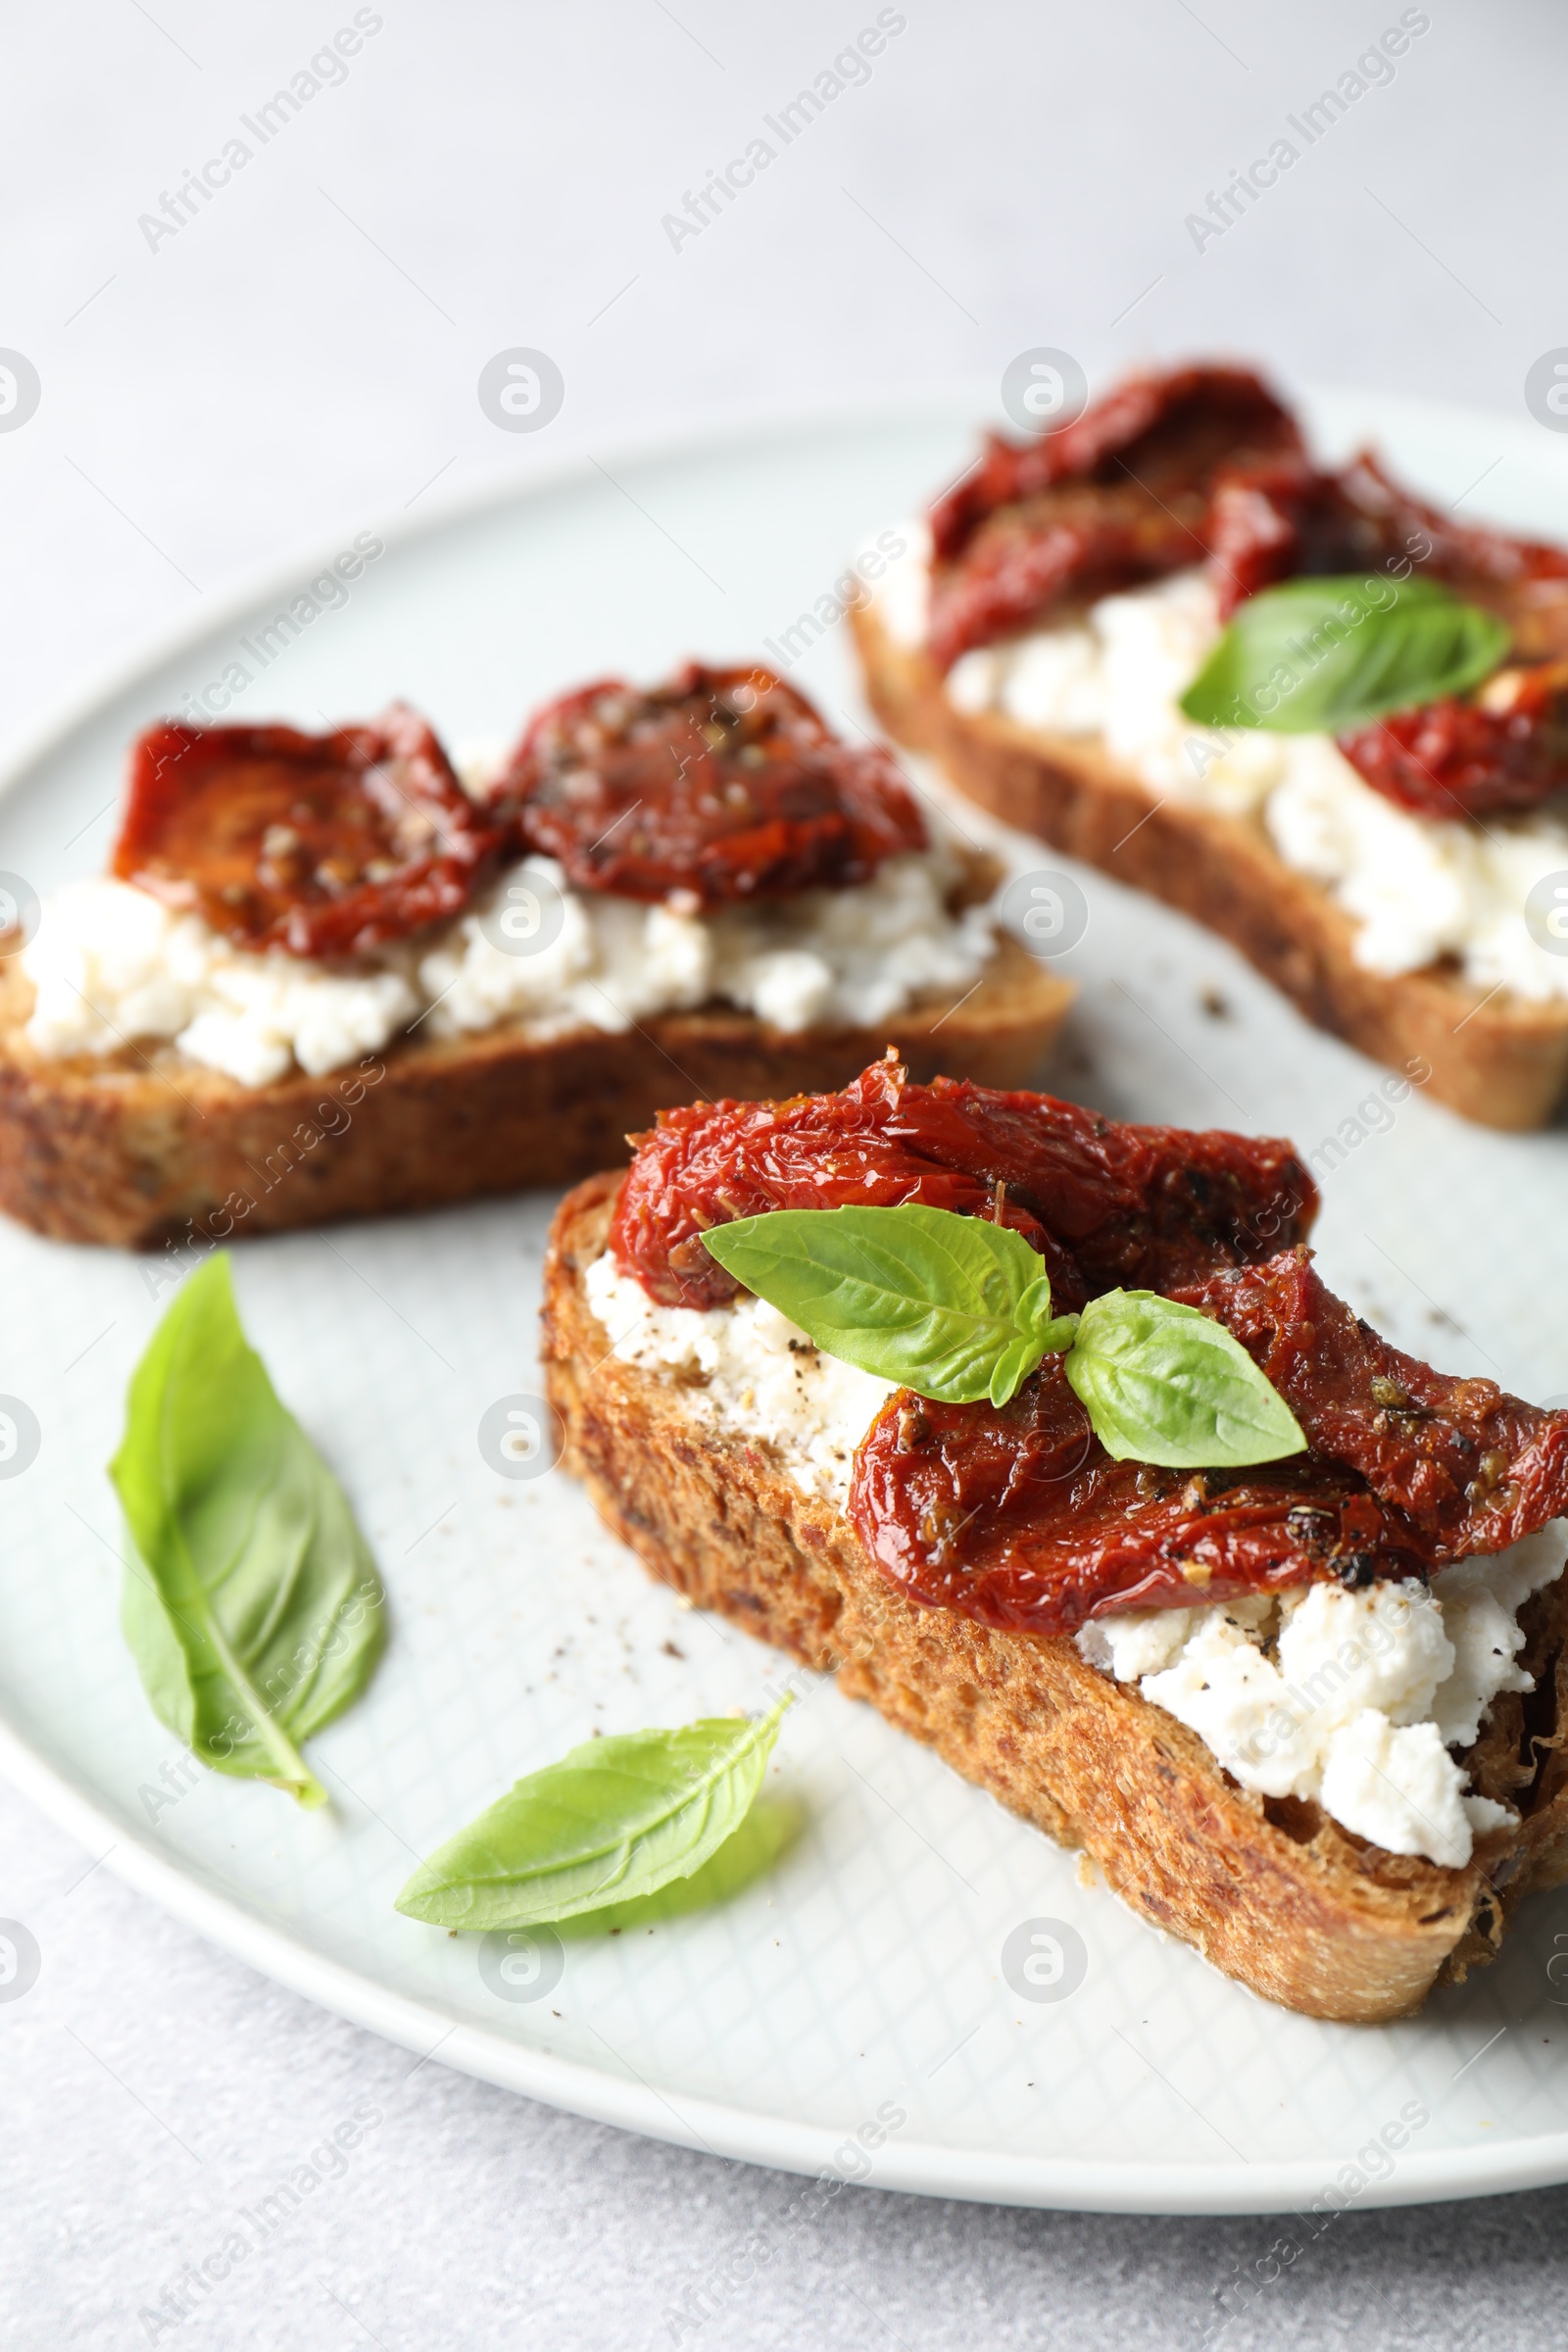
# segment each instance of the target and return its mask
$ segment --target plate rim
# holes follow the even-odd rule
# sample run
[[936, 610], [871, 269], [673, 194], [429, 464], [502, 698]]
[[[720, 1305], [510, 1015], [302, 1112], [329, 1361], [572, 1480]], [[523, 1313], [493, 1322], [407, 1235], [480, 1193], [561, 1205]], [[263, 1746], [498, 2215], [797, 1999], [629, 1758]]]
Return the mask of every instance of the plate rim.
[[[833, 2129], [622, 2078], [608, 2069], [552, 2055], [453, 2017], [437, 1999], [405, 1994], [291, 1936], [152, 1844], [135, 1828], [108, 1813], [0, 1717], [0, 1772], [89, 1852], [96, 1832], [114, 1840], [99, 1865], [246, 1965], [363, 2029], [466, 2075], [591, 2120], [692, 2150], [804, 2176], [843, 2180], [834, 2159], [856, 2132], [853, 2121]], [[1334, 2185], [1324, 2159], [1268, 2159], [1189, 2167], [1073, 2156], [1059, 2159], [954, 2148], [935, 2141], [888, 2139], [873, 2157], [871, 2174], [850, 2185], [1008, 2206], [1155, 2216], [1241, 2216], [1305, 2212]], [[1351, 2200], [1357, 2210], [1447, 2201], [1558, 2185], [1568, 2174], [1568, 2131], [1501, 2146], [1406, 2155], [1390, 2180], [1370, 2183]]]
[[[843, 2180], [834, 2160], [855, 2126], [833, 2128], [652, 2085], [580, 2060], [562, 2058], [454, 2017], [437, 1998], [407, 1995], [269, 1923], [198, 1869], [162, 1850], [91, 1793], [0, 1711], [0, 1772], [88, 1852], [107, 1836], [103, 1867], [220, 1948], [337, 2016], [431, 2061], [555, 2107], [663, 2142], [791, 2173]], [[887, 2140], [860, 2186], [995, 2204], [1137, 2215], [1260, 2215], [1306, 2211], [1327, 2188], [1323, 2157], [1192, 2166], [971, 2150], [930, 2140]], [[30, 772], [154, 669], [220, 632], [329, 559], [318, 538], [257, 567], [200, 613], [153, 628], [22, 730], [0, 766], [0, 802], [17, 792]], [[617, 441], [610, 463], [629, 466], [718, 456], [889, 421], [982, 424], [995, 401], [956, 384], [909, 394], [765, 410]], [[1352, 2201], [1362, 2211], [1560, 2185], [1568, 2177], [1568, 2130], [1512, 2142], [1407, 2154], [1390, 2180], [1369, 2183]], [[412, 517], [407, 513], [361, 525], [400, 551], [532, 499], [613, 477], [586, 447], [519, 471], [505, 471]], [[1476, 406], [1371, 388], [1305, 384], [1294, 388], [1299, 401], [1402, 412], [1437, 427], [1485, 427], [1524, 443], [1520, 420]]]

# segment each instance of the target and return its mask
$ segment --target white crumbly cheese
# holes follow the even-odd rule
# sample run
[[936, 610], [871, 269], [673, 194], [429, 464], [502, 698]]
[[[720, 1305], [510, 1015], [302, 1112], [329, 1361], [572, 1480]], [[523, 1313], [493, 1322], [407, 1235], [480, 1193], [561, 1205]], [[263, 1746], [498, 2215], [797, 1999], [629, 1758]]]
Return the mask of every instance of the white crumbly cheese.
[[[1568, 1549], [1568, 1522], [1555, 1522], [1502, 1554], [1440, 1571], [1431, 1584], [1386, 1581], [1355, 1592], [1329, 1583], [1204, 1607], [1121, 1613], [1090, 1622], [1076, 1638], [1087, 1660], [1188, 1724], [1241, 1785], [1266, 1795], [1315, 1797], [1335, 1820], [1384, 1848], [1457, 1867], [1469, 1859], [1474, 1837], [1510, 1820], [1505, 1808], [1465, 1791], [1465, 1776], [1448, 1749], [1470, 1745], [1497, 1693], [1534, 1687], [1516, 1661], [1524, 1640], [1516, 1619], [1525, 1599], [1560, 1575]], [[660, 1306], [605, 1253], [586, 1271], [586, 1298], [620, 1359], [672, 1379], [693, 1417], [762, 1443], [803, 1493], [845, 1506], [855, 1450], [893, 1390], [890, 1385], [814, 1349], [802, 1332], [762, 1300], [747, 1298], [710, 1311]]]
[[[418, 962], [418, 980], [426, 1002], [434, 1006], [427, 1025], [437, 1036], [488, 1030], [502, 1022], [522, 1021], [541, 1038], [585, 1028], [619, 1032], [649, 1013], [697, 1005], [710, 993], [711, 956], [704, 919], [626, 900], [600, 899], [565, 890], [561, 867], [554, 861], [532, 857], [503, 879], [499, 892], [466, 915]], [[554, 941], [533, 955], [514, 955], [493, 942], [485, 926], [500, 894], [518, 876], [534, 881], [548, 902], [561, 893], [563, 921]]]
[[[958, 871], [950, 841], [933, 839], [929, 849], [888, 859], [866, 885], [708, 914], [568, 890], [559, 864], [532, 857], [499, 879], [490, 895], [422, 952], [394, 947], [359, 960], [349, 973], [278, 952], [261, 955], [236, 948], [195, 915], [174, 912], [135, 886], [105, 878], [77, 881], [48, 900], [23, 960], [37, 995], [25, 1034], [34, 1051], [53, 1056], [109, 1054], [133, 1041], [171, 1040], [188, 1057], [259, 1087], [294, 1066], [319, 1075], [378, 1051], [416, 1021], [438, 1036], [517, 1023], [542, 1040], [583, 1030], [618, 1032], [654, 1014], [721, 1000], [787, 1033], [829, 1022], [875, 1028], [923, 992], [971, 987], [995, 951], [995, 914], [986, 906], [951, 913], [947, 903]], [[536, 955], [507, 954], [485, 928], [519, 876], [564, 903], [558, 935]]]
[[1516, 1619], [1525, 1598], [1560, 1575], [1568, 1548], [1568, 1526], [1555, 1522], [1498, 1556], [1473, 1559], [1437, 1573], [1431, 1584], [1385, 1582], [1355, 1592], [1325, 1583], [1284, 1595], [1189, 1610], [1138, 1612], [1097, 1620], [1081, 1630], [1077, 1644], [1089, 1660], [1190, 1725], [1239, 1783], [1265, 1795], [1315, 1797], [1333, 1818], [1390, 1851], [1422, 1855], [1451, 1867], [1469, 1860], [1474, 1836], [1507, 1820], [1506, 1809], [1465, 1792], [1464, 1775], [1448, 1751], [1471, 1744], [1498, 1692], [1534, 1687], [1516, 1661], [1524, 1640]]
[[310, 1074], [322, 1074], [379, 1050], [416, 1014], [420, 1001], [405, 973], [384, 962], [348, 977], [279, 952], [260, 955], [237, 950], [195, 915], [176, 913], [132, 885], [99, 877], [69, 885], [45, 903], [37, 931], [24, 953], [24, 966], [36, 991], [25, 1039], [37, 1052], [52, 1055], [107, 1054], [134, 1041], [173, 1039], [189, 1057], [256, 1087], [279, 1078], [296, 1063]]
[[950, 988], [957, 993], [978, 978], [994, 949], [994, 915], [986, 906], [951, 915], [946, 903], [957, 874], [952, 850], [946, 843], [887, 860], [868, 883], [850, 890], [811, 890], [794, 898], [704, 913], [565, 890], [561, 868], [548, 859], [529, 858], [521, 868], [563, 892], [565, 919], [552, 945], [531, 957], [504, 953], [486, 932], [487, 906], [476, 908], [419, 962], [418, 975], [437, 1034], [489, 1028], [502, 1020], [527, 1018], [546, 1035], [583, 1026], [618, 1031], [653, 1013], [720, 999], [786, 1032], [836, 1022], [874, 1028], [923, 991]]
[[713, 1311], [664, 1307], [653, 1301], [635, 1279], [621, 1274], [608, 1251], [590, 1267], [584, 1280], [588, 1302], [622, 1360], [677, 1378], [686, 1406], [696, 1417], [763, 1441], [802, 1491], [842, 1505], [847, 1501], [854, 1450], [894, 1389], [892, 1385], [814, 1348], [804, 1333], [765, 1301], [748, 1297]]
[[[1221, 631], [1214, 590], [1204, 571], [1196, 568], [1095, 603], [1084, 618], [971, 651], [955, 662], [945, 689], [954, 707], [971, 714], [993, 710], [1039, 733], [1102, 737], [1108, 752], [1159, 795], [1234, 816], [1258, 816], [1283, 862], [1325, 886], [1356, 923], [1354, 956], [1363, 968], [1392, 977], [1451, 956], [1474, 982], [1540, 1002], [1568, 996], [1568, 957], [1549, 954], [1531, 937], [1523, 913], [1529, 892], [1544, 876], [1568, 870], [1568, 823], [1547, 809], [1476, 823], [1427, 817], [1402, 809], [1365, 783], [1327, 735], [1287, 735], [1260, 729], [1208, 730], [1185, 718], [1177, 706]], [[906, 525], [908, 550], [877, 586], [878, 612], [896, 643], [923, 643], [928, 606], [929, 535]]]
[[1534, 1680], [1515, 1663], [1525, 1638], [1516, 1621], [1523, 1602], [1561, 1574], [1565, 1552], [1563, 1523], [1555, 1521], [1499, 1555], [1474, 1557], [1438, 1572], [1431, 1587], [1442, 1605], [1446, 1632], [1455, 1651], [1455, 1669], [1437, 1691], [1433, 1710], [1446, 1745], [1467, 1746], [1476, 1739], [1494, 1698], [1502, 1691], [1529, 1691]]

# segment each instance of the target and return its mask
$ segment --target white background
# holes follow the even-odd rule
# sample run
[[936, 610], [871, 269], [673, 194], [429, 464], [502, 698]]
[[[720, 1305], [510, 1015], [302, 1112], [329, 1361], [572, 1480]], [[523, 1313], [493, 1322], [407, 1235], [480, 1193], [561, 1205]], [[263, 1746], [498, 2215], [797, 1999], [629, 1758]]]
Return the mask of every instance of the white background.
[[[700, 0], [604, 0], [592, 7], [385, 5], [360, 55], [182, 228], [151, 249], [139, 222], [354, 17], [352, 7], [89, 0], [68, 10], [8, 8], [0, 344], [25, 353], [43, 379], [38, 414], [0, 441], [0, 736], [12, 744], [140, 642], [305, 549], [562, 460], [762, 414], [907, 396], [963, 379], [984, 404], [1016, 352], [1045, 344], [1072, 352], [1100, 386], [1125, 362], [1211, 349], [1258, 355], [1290, 380], [1354, 383], [1466, 399], [1520, 418], [1528, 366], [1568, 339], [1557, 187], [1568, 28], [1547, 0], [1429, 7], [1430, 29], [1245, 217], [1198, 250], [1185, 220], [1286, 128], [1400, 13], [1374, 0], [1293, 11], [1236, 0], [1138, 0], [1114, 9], [909, 2], [887, 51], [705, 231], [674, 250], [661, 221], [876, 18], [869, 2], [760, 12]], [[557, 2117], [407, 2057], [277, 1991], [158, 1916], [13, 1797], [5, 1796], [0, 1911], [30, 1923], [45, 1955], [38, 1988], [0, 2012], [5, 2341], [27, 2346], [142, 2344], [136, 2311], [360, 2101], [383, 2111], [363, 2151], [222, 2301], [158, 2340], [228, 2348], [667, 2344], [663, 2313], [723, 2250], [784, 2212], [795, 2184]], [[848, 2191], [703, 2333], [716, 2343], [1019, 2347], [1047, 2340], [1198, 2346], [1224, 2285], [1268, 2248], [1268, 2224], [1115, 2221], [987, 2211]], [[1550, 2192], [1467, 2207], [1349, 2218], [1225, 2329], [1227, 2352], [1264, 2343], [1557, 2343], [1568, 2195]], [[476, 402], [480, 367], [512, 345], [548, 351], [567, 387], [561, 415], [536, 436], [501, 433]]]

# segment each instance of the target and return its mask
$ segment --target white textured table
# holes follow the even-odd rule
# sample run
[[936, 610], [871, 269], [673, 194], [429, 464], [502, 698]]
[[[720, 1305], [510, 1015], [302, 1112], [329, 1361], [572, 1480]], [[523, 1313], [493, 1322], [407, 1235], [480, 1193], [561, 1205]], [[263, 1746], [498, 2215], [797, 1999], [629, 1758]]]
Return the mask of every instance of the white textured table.
[[[1098, 381], [1124, 360], [1212, 347], [1264, 355], [1286, 374], [1463, 397], [1519, 416], [1530, 365], [1568, 336], [1552, 183], [1568, 28], [1541, 0], [1491, 14], [1434, 2], [1388, 81], [1355, 65], [1401, 9], [1328, 4], [1300, 19], [1238, 0], [1144, 0], [1102, 11], [906, 0], [872, 65], [809, 121], [783, 113], [879, 15], [871, 3], [739, 15], [709, 0], [605, 0], [593, 10], [402, 4], [233, 11], [197, 0], [88, 0], [73, 12], [11, 13], [7, 247], [0, 341], [38, 370], [37, 414], [0, 438], [2, 731], [11, 743], [149, 632], [338, 531], [582, 452], [775, 409], [907, 394], [961, 375], [992, 384], [1021, 349], [1066, 348]], [[1568, 2191], [1347, 2219], [1275, 2278], [1269, 2222], [1136, 2222], [963, 2208], [850, 2190], [785, 2238], [794, 2181], [618, 2136], [413, 2061], [265, 1984], [134, 1898], [17, 1798], [0, 1793], [1, 1912], [27, 1922], [43, 1952], [37, 1985], [0, 2010], [5, 2341], [29, 2346], [401, 2347], [609, 2344], [1198, 2345], [1227, 2312], [1226, 2345], [1559, 2343]], [[346, 2118], [365, 2135], [330, 2178], [177, 2327], [140, 2320]], [[530, 436], [498, 430], [474, 395], [485, 362], [516, 346], [547, 352], [565, 387], [559, 416]], [[664, 224], [759, 137], [775, 155], [697, 230]], [[1212, 201], [1281, 139], [1298, 152], [1254, 200]], [[1371, 83], [1337, 114], [1319, 101], [1347, 75]], [[666, 2315], [709, 2307], [697, 2336]]]

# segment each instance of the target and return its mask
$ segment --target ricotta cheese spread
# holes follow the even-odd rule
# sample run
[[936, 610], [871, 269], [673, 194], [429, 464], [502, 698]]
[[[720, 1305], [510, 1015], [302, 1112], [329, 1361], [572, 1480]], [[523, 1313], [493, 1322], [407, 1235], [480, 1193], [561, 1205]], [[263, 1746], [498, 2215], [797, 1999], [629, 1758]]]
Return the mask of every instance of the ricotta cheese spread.
[[[1324, 886], [1356, 923], [1354, 957], [1363, 968], [1393, 977], [1451, 956], [1474, 982], [1541, 1002], [1568, 996], [1568, 956], [1549, 954], [1530, 935], [1523, 910], [1532, 888], [1546, 876], [1568, 872], [1568, 822], [1547, 810], [1473, 823], [1428, 817], [1402, 809], [1366, 784], [1326, 734], [1289, 735], [1258, 729], [1210, 730], [1184, 717], [1177, 705], [1222, 631], [1214, 590], [1200, 568], [1098, 601], [1082, 618], [962, 655], [948, 676], [947, 697], [962, 712], [994, 711], [1042, 734], [1100, 736], [1109, 754], [1163, 798], [1261, 822], [1282, 861]], [[896, 643], [912, 649], [925, 642], [928, 622], [929, 531], [913, 522], [903, 527], [907, 548], [873, 590], [882, 623]]]
[[[995, 912], [985, 906], [948, 911], [958, 868], [952, 841], [934, 838], [928, 850], [889, 858], [866, 885], [704, 913], [571, 890], [555, 861], [532, 856], [499, 878], [486, 900], [420, 947], [393, 946], [361, 959], [349, 973], [281, 953], [242, 951], [194, 914], [177, 912], [136, 887], [108, 877], [78, 880], [48, 900], [22, 961], [36, 995], [24, 1037], [36, 1052], [52, 1056], [111, 1054], [132, 1041], [169, 1040], [188, 1057], [254, 1087], [281, 1078], [293, 1065], [318, 1076], [377, 1051], [415, 1024], [439, 1037], [516, 1023], [541, 1041], [582, 1030], [622, 1031], [647, 1016], [721, 1000], [787, 1033], [829, 1022], [874, 1028], [925, 991], [972, 986], [995, 950]], [[563, 909], [561, 928], [534, 954], [514, 954], [495, 944], [509, 893], [520, 880]]]
[[[1136, 1612], [1094, 1620], [1075, 1637], [1084, 1657], [1187, 1724], [1241, 1785], [1265, 1795], [1311, 1797], [1344, 1826], [1387, 1850], [1457, 1867], [1470, 1859], [1474, 1838], [1510, 1820], [1507, 1808], [1466, 1791], [1464, 1771], [1449, 1751], [1471, 1744], [1498, 1693], [1534, 1688], [1517, 1659], [1525, 1641], [1516, 1619], [1525, 1599], [1560, 1575], [1568, 1552], [1568, 1522], [1555, 1522], [1501, 1554], [1466, 1561], [1420, 1582], [1382, 1582], [1357, 1592], [1325, 1584], [1205, 1607]], [[585, 1273], [586, 1298], [618, 1358], [670, 1379], [696, 1420], [762, 1443], [802, 1493], [846, 1507], [855, 1449], [894, 1388], [820, 1351], [775, 1308], [752, 1297], [710, 1311], [661, 1306], [605, 1252]]]
[[1315, 1797], [1334, 1820], [1384, 1848], [1455, 1867], [1469, 1860], [1474, 1836], [1506, 1823], [1507, 1809], [1465, 1791], [1465, 1776], [1448, 1751], [1471, 1744], [1498, 1693], [1534, 1687], [1516, 1659], [1525, 1640], [1516, 1620], [1524, 1599], [1561, 1574], [1568, 1551], [1568, 1525], [1553, 1523], [1505, 1552], [1440, 1571], [1430, 1583], [1384, 1581], [1356, 1592], [1329, 1584], [1191, 1610], [1135, 1612], [1092, 1621], [1075, 1638], [1084, 1656], [1189, 1725], [1241, 1785], [1267, 1796]]
[[586, 1272], [585, 1289], [590, 1307], [613, 1343], [612, 1351], [620, 1360], [674, 1378], [693, 1418], [766, 1442], [801, 1492], [843, 1508], [847, 1504], [855, 1448], [894, 1390], [893, 1385], [816, 1349], [802, 1332], [767, 1302], [746, 1295], [722, 1308], [704, 1310], [661, 1306], [605, 1252]]

